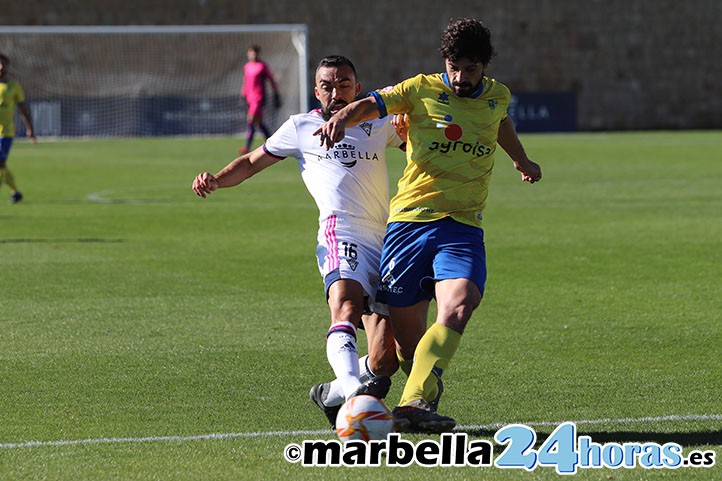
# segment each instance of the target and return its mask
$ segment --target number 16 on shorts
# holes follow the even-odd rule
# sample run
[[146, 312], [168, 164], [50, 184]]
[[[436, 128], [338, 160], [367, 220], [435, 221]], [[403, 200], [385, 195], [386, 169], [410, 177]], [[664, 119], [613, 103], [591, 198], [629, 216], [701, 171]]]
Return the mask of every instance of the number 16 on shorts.
[[557, 473], [570, 475], [576, 473], [578, 468], [617, 468], [674, 469], [682, 467], [712, 467], [715, 463], [715, 451], [693, 451], [687, 456], [683, 455], [681, 446], [676, 443], [659, 444], [650, 442], [640, 443], [617, 443], [613, 442], [602, 444], [593, 442], [590, 436], [577, 436], [577, 429], [575, 423], [567, 422], [559, 425], [538, 448], [534, 449], [537, 442], [536, 432], [528, 426], [519, 424], [508, 425], [496, 432], [494, 438], [497, 443], [507, 447], [496, 459], [494, 464], [498, 468], [534, 470], [538, 466], [555, 467]]

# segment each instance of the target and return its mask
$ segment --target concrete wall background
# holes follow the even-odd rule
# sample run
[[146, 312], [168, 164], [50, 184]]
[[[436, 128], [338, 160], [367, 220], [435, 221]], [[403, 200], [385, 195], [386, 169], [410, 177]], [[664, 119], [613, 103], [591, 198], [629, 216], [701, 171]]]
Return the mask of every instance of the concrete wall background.
[[309, 68], [312, 72], [319, 57], [335, 53], [346, 55], [356, 63], [364, 91], [388, 85], [421, 72], [438, 72], [444, 67], [438, 51], [440, 33], [451, 18], [469, 15], [483, 20], [491, 30], [498, 54], [488, 72], [515, 91], [575, 91], [578, 96], [579, 128], [587, 130], [631, 129], [722, 128], [722, 3], [718, 0], [525, 0], [408, 0], [356, 2], [281, 0], [25, 0], [19, 2], [1, 1], [0, 25], [136, 25], [305, 23], [309, 29]]

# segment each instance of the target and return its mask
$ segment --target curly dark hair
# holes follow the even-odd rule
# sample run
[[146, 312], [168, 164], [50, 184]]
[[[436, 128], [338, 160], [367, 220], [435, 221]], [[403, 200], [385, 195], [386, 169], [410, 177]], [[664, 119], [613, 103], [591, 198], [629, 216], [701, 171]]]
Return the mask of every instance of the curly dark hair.
[[469, 18], [462, 18], [451, 21], [447, 26], [441, 37], [441, 46], [440, 51], [444, 59], [452, 61], [456, 61], [462, 58], [467, 58], [476, 63], [480, 63], [487, 65], [496, 54], [491, 42], [491, 34], [489, 29], [483, 25], [481, 21]]

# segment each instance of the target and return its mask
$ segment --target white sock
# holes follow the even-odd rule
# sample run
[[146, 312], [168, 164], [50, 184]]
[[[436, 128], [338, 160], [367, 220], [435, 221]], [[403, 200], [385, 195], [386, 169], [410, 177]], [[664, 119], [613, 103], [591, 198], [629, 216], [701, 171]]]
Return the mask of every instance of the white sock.
[[368, 355], [364, 355], [363, 357], [359, 358], [359, 379], [361, 383], [363, 383], [376, 376], [370, 369], [368, 363]]
[[[339, 379], [335, 379], [330, 382], [330, 389], [324, 403], [328, 406], [334, 406], [342, 404], [345, 400], [343, 390]], [[370, 369], [368, 365], [368, 355], [365, 355], [358, 360], [360, 376], [358, 380], [362, 383], [375, 376], [375, 375]]]
[[332, 368], [341, 387], [345, 399], [348, 399], [358, 388], [361, 384], [359, 377], [359, 362], [357, 345], [356, 340], [356, 330], [353, 324], [349, 322], [341, 322], [332, 325], [327, 334], [327, 359]]

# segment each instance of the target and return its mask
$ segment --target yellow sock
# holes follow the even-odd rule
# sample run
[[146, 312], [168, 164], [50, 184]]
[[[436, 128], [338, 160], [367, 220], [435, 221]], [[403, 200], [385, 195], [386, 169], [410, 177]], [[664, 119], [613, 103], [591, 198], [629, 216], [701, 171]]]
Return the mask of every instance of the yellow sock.
[[17, 187], [15, 183], [14, 177], [10, 171], [8, 170], [10, 169], [4, 168], [0, 173], [3, 181], [10, 187], [12, 191], [17, 191]]
[[412, 371], [406, 383], [399, 405], [404, 405], [413, 400], [422, 399], [429, 400], [432, 390], [436, 388], [436, 374], [431, 371], [435, 366], [442, 370], [447, 368], [460, 343], [461, 334], [435, 322], [426, 332], [420, 341], [416, 349]]
[[[423, 398], [427, 400], [432, 400], [436, 398], [438, 394], [438, 376], [435, 372], [433, 376], [429, 376], [424, 383], [424, 394]], [[409, 377], [412, 371], [413, 361], [411, 360], [403, 359], [397, 352], [397, 357], [399, 361], [399, 366], [404, 373]]]
[[[424, 390], [423, 398], [427, 401], [432, 401], [437, 397], [438, 393], [438, 381], [439, 377], [436, 373], [432, 371], [431, 375], [428, 376], [425, 381], [423, 386]], [[436, 365], [438, 367], [439, 362], [437, 362]], [[448, 360], [445, 364], [448, 365]]]
[[414, 360], [404, 359], [397, 353], [397, 357], [399, 362], [399, 366], [402, 371], [407, 375], [407, 378], [410, 374], [412, 369], [413, 361]]

